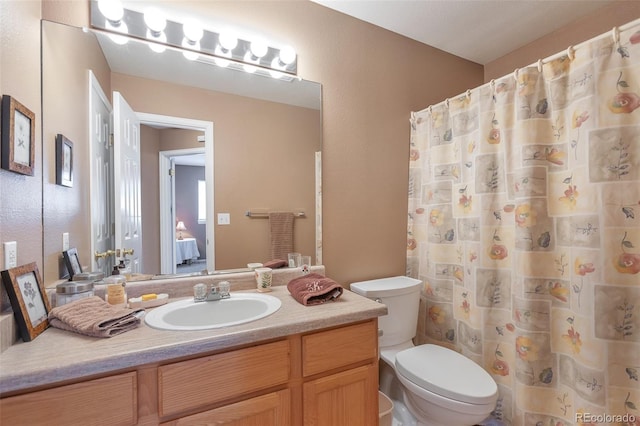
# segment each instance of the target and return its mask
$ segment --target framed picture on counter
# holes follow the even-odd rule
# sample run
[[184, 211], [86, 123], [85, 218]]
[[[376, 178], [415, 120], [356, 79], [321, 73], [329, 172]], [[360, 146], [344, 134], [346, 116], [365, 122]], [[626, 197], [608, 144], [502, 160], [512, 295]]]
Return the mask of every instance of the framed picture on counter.
[[37, 265], [34, 261], [33, 263], [28, 264], [2, 271], [2, 280], [6, 288], [21, 336], [24, 341], [28, 342], [34, 339], [48, 327], [48, 314], [51, 308]]

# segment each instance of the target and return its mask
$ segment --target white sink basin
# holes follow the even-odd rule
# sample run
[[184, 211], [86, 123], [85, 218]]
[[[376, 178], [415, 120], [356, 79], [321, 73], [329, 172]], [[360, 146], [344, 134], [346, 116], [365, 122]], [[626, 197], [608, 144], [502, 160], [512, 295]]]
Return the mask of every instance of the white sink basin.
[[281, 301], [276, 297], [259, 293], [232, 293], [230, 298], [207, 302], [195, 302], [191, 299], [176, 301], [156, 308], [146, 314], [145, 319], [146, 324], [154, 328], [166, 330], [201, 330], [219, 328], [246, 323], [260, 319], [275, 313], [281, 307]]

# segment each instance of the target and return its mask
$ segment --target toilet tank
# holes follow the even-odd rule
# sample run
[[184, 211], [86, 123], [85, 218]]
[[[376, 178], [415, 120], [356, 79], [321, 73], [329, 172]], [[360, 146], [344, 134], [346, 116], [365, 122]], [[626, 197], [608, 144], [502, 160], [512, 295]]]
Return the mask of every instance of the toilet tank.
[[386, 305], [388, 311], [387, 315], [379, 317], [379, 327], [382, 331], [382, 335], [379, 340], [380, 347], [389, 347], [410, 341], [416, 334], [420, 296], [423, 281], [405, 276], [397, 276], [352, 283], [350, 287], [351, 291], [370, 299], [378, 301]]

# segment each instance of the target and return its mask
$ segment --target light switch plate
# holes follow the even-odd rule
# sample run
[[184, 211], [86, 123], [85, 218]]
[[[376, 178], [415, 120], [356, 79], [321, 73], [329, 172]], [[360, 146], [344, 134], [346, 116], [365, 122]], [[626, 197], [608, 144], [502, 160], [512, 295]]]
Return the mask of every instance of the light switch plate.
[[17, 244], [16, 240], [11, 242], [4, 242], [4, 265], [5, 263], [4, 269], [8, 269], [13, 268], [17, 266]]
[[70, 233], [66, 232], [62, 234], [62, 251], [67, 251], [69, 248], [69, 234]]
[[217, 221], [218, 225], [229, 225], [230, 223], [230, 214], [228, 213], [218, 213], [217, 216]]

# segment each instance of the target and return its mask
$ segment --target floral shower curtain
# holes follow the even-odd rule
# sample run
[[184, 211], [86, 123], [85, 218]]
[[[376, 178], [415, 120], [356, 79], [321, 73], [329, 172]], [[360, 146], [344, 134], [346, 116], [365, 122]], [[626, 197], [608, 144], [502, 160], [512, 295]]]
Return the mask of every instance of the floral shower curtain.
[[421, 343], [435, 343], [456, 349], [485, 368], [499, 385], [499, 400], [493, 416], [508, 425], [640, 424], [640, 121], [640, 19], [560, 54], [412, 115], [409, 202], [407, 275], [424, 280], [417, 340]]

